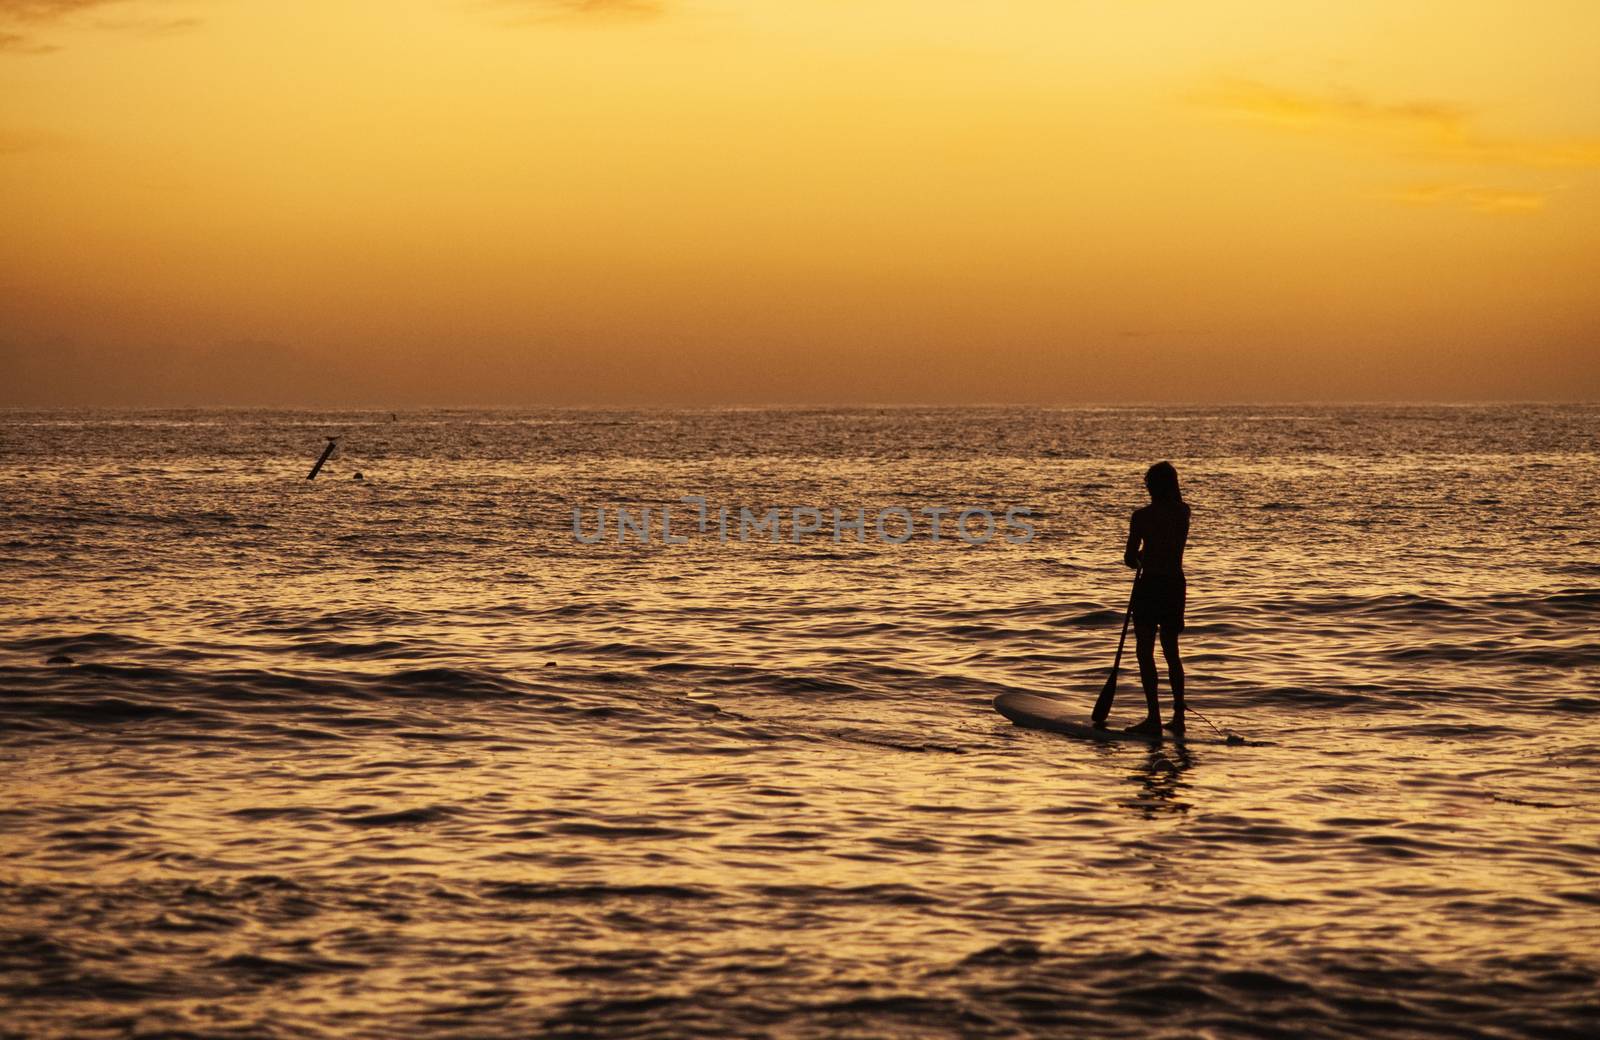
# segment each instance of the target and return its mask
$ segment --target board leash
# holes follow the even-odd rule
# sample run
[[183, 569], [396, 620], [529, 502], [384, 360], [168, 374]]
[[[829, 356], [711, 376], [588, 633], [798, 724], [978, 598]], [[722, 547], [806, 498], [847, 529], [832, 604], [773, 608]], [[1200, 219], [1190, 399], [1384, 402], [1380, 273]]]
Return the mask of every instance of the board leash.
[[1208, 718], [1196, 709], [1186, 706], [1185, 710], [1194, 714], [1207, 724], [1218, 736], [1223, 737], [1227, 744], [1246, 744], [1245, 738], [1233, 733], [1225, 733], [1221, 730]]

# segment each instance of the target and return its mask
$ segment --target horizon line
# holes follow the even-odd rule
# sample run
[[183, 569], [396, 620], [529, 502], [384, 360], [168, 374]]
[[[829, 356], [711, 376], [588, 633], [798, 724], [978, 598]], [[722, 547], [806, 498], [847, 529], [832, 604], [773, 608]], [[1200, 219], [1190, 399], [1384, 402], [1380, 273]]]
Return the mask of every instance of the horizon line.
[[1600, 406], [1600, 399], [1577, 398], [1335, 399], [1240, 399], [1218, 400], [1168, 400], [1158, 399], [1045, 403], [992, 401], [966, 402], [790, 402], [698, 404], [659, 404], [589, 403], [566, 404], [446, 403], [395, 405], [217, 404], [0, 404], [0, 413], [59, 411], [105, 412], [128, 411], [172, 412], [191, 411], [278, 412], [359, 412], [390, 413], [440, 411], [766, 411], [822, 409], [847, 410], [980, 409], [1076, 410], [1146, 408], [1319, 407], [1495, 407], [1541, 405], [1572, 406]]

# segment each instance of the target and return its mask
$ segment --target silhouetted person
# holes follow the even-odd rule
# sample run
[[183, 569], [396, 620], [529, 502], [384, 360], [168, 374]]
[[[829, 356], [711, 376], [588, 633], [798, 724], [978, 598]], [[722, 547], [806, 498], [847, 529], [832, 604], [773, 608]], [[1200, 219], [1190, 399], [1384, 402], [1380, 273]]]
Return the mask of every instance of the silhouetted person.
[[1140, 569], [1132, 597], [1133, 621], [1141, 680], [1147, 701], [1147, 718], [1128, 731], [1159, 735], [1162, 729], [1157, 691], [1158, 683], [1153, 645], [1159, 633], [1172, 691], [1173, 717], [1167, 728], [1177, 735], [1185, 730], [1184, 673], [1179, 648], [1179, 636], [1183, 629], [1186, 600], [1186, 582], [1182, 564], [1190, 523], [1190, 507], [1182, 500], [1177, 473], [1170, 462], [1162, 461], [1150, 467], [1143, 479], [1152, 503], [1133, 512], [1124, 560], [1128, 567]]

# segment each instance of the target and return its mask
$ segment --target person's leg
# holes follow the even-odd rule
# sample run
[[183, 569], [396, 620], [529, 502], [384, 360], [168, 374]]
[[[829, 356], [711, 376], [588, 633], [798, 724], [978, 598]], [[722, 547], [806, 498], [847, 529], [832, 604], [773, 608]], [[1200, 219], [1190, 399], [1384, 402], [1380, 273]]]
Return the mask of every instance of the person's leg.
[[1184, 670], [1179, 647], [1179, 631], [1162, 626], [1160, 635], [1164, 659], [1166, 663], [1173, 704], [1173, 716], [1170, 728], [1180, 733], [1185, 726]]
[[1136, 650], [1141, 680], [1147, 703], [1147, 722], [1153, 721], [1156, 726], [1160, 726], [1160, 716], [1158, 696], [1158, 679], [1154, 654], [1157, 629], [1155, 624], [1135, 621]]

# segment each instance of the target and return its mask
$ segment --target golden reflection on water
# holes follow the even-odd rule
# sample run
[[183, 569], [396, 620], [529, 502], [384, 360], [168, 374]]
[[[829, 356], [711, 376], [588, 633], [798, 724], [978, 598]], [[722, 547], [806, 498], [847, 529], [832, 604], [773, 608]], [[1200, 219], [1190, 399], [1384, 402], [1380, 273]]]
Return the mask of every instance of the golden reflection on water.
[[[983, 441], [993, 416], [949, 417], [937, 438], [903, 416], [777, 416], [761, 445], [797, 421], [899, 447], [879, 457], [741, 459], [682, 446], [733, 441], [729, 416], [693, 416], [664, 459], [594, 454], [529, 482], [503, 456], [554, 451], [535, 425], [471, 429], [454, 452], [373, 452], [366, 485], [306, 483], [248, 455], [168, 462], [161, 478], [91, 468], [44, 487], [16, 463], [0, 475], [20, 523], [0, 747], [11, 781], [0, 860], [0, 930], [28, 950], [18, 971], [88, 963], [147, 987], [128, 999], [172, 1026], [208, 1002], [237, 1023], [293, 993], [308, 1032], [339, 1019], [459, 1003], [470, 1021], [571, 1002], [691, 997], [734, 1024], [762, 1007], [910, 995], [1015, 1021], [1001, 989], [1036, 983], [1062, 1015], [1157, 979], [1200, 989], [1241, 1017], [1260, 1010], [1221, 979], [1252, 970], [1336, 999], [1372, 988], [1331, 968], [1375, 959], [1420, 1006], [1490, 976], [1559, 988], [1591, 971], [1600, 925], [1591, 890], [1600, 812], [1595, 755], [1592, 565], [1583, 570], [1594, 460], [1502, 451], [1503, 416], [1484, 414], [1482, 455], [1424, 456], [1446, 414], [1410, 428], [1362, 414], [1357, 433], [1332, 412], [1313, 431], [1339, 451], [1272, 458], [1177, 453], [1198, 517], [1191, 552], [1190, 698], [1208, 716], [1261, 746], [1099, 746], [1013, 727], [989, 708], [995, 693], [1022, 688], [1091, 699], [1104, 677], [1127, 587], [1115, 557], [1138, 468], [1116, 458], [1007, 453]], [[947, 500], [1037, 503], [1043, 537], [1028, 546], [796, 544], [574, 547], [563, 505], [602, 497], [651, 502], [710, 483], [727, 502]], [[1099, 418], [1025, 414], [1035, 444], [1093, 444]], [[66, 453], [160, 456], [139, 427]], [[76, 1021], [67, 983], [58, 997], [34, 995], [30, 1023]], [[628, 1034], [619, 1007], [568, 1009]], [[1314, 1032], [1327, 1013], [1305, 1003], [1289, 1017]], [[1130, 681], [1116, 707], [1123, 722], [1143, 708]], [[1238, 435], [1226, 413], [1199, 440]]]

